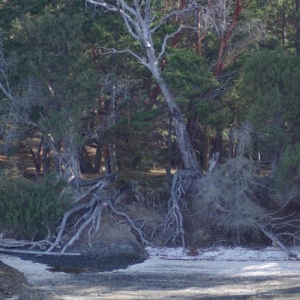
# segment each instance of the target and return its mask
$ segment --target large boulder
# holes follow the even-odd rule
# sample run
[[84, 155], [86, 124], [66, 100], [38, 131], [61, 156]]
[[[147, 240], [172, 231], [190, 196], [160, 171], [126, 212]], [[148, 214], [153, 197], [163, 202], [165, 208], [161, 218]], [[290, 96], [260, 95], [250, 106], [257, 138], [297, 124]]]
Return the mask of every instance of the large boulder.
[[97, 233], [89, 242], [86, 238], [87, 234], [85, 234], [72, 246], [65, 252], [74, 253], [79, 253], [79, 256], [67, 256], [51, 255], [35, 256], [27, 254], [21, 255], [22, 258], [32, 260], [46, 264], [55, 271], [75, 272], [88, 271], [108, 271], [125, 268], [133, 264], [143, 262], [147, 257], [147, 253], [144, 248], [127, 225], [118, 226], [112, 225], [105, 219]]

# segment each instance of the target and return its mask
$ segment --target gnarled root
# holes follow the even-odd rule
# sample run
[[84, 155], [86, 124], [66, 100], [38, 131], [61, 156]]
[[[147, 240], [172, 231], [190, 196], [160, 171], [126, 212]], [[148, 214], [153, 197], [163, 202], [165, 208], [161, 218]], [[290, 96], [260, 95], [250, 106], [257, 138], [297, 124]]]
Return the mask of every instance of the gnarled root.
[[[142, 243], [148, 245], [152, 244], [147, 240], [143, 231], [143, 223], [137, 222], [132, 219], [129, 214], [123, 211], [119, 211], [114, 205], [115, 198], [118, 198], [119, 191], [114, 188], [108, 188], [109, 183], [113, 181], [114, 177], [109, 177], [102, 180], [97, 183], [86, 192], [73, 201], [76, 205], [67, 211], [64, 215], [55, 239], [45, 253], [49, 253], [55, 249], [60, 248], [60, 253], [64, 253], [72, 244], [82, 236], [83, 233], [87, 233], [88, 242], [91, 246], [90, 242], [92, 237], [98, 230], [100, 226], [103, 210], [111, 210], [116, 215], [123, 216], [132, 228], [138, 235]], [[62, 241], [68, 234], [70, 223], [73, 234], [69, 237], [67, 241]], [[90, 193], [93, 193], [91, 198], [88, 202], [80, 203], [85, 200]], [[64, 247], [61, 249], [61, 245]]]
[[176, 172], [173, 178], [171, 190], [171, 195], [168, 202], [168, 211], [162, 225], [163, 229], [162, 234], [166, 239], [166, 243], [171, 242], [175, 243], [179, 240], [185, 249], [185, 233], [183, 223], [182, 209], [186, 209], [186, 204], [183, 199], [184, 195], [187, 193], [195, 194], [199, 183], [199, 179], [204, 175], [199, 171], [180, 170]]

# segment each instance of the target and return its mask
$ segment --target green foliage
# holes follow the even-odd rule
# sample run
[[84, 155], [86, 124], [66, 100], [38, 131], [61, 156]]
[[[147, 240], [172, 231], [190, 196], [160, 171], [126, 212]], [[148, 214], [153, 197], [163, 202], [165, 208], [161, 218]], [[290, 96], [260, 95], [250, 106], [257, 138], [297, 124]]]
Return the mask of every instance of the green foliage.
[[171, 90], [177, 94], [177, 98], [185, 101], [188, 99], [202, 95], [206, 91], [216, 86], [216, 82], [210, 71], [206, 60], [194, 53], [185, 49], [170, 48], [167, 52], [166, 59], [167, 59], [167, 63], [163, 74], [169, 83]]
[[300, 144], [295, 144], [297, 145], [290, 146], [285, 149], [284, 153], [276, 170], [276, 178], [278, 179], [285, 185], [291, 186], [292, 183], [297, 184], [299, 184], [300, 180]]
[[128, 126], [128, 125], [134, 129], [141, 130], [146, 129], [152, 125], [156, 118], [158, 118], [161, 114], [162, 113], [160, 109], [154, 108], [153, 109], [145, 111], [139, 110], [141, 111], [133, 112], [129, 120], [129, 117], [125, 117], [120, 120], [115, 126], [116, 129], [121, 128], [124, 126]]
[[300, 125], [299, 121], [300, 103], [299, 101], [300, 87], [298, 80], [300, 77], [300, 58], [296, 56], [280, 51], [261, 51], [249, 58], [245, 66], [242, 82], [239, 88], [241, 97], [248, 108], [248, 118], [252, 123], [254, 127], [254, 131], [264, 140], [267, 152], [276, 152], [300, 139]]
[[175, 100], [180, 106], [187, 118], [194, 118], [196, 114], [201, 120], [202, 126], [211, 125], [216, 128], [221, 126], [224, 122], [224, 115], [218, 102], [210, 102], [203, 100], [205, 94], [217, 87], [218, 83], [212, 74], [206, 59], [197, 55], [197, 54], [185, 49], [168, 48], [166, 58], [167, 62], [163, 74], [168, 82], [172, 92], [175, 96]]
[[[299, 43], [299, 37], [297, 34], [297, 29], [299, 29], [299, 8], [297, 9], [297, 1], [293, 0], [286, 0], [282, 1], [274, 0], [267, 1], [260, 1], [264, 3], [261, 5], [263, 14], [261, 16], [261, 20], [263, 20], [266, 27], [268, 33], [268, 37], [265, 46], [269, 49], [275, 49], [279, 47], [282, 47], [287, 50], [293, 52]], [[300, 51], [297, 48], [296, 51]]]
[[119, 170], [129, 169], [144, 170], [148, 170], [155, 166], [165, 166], [166, 162], [167, 147], [163, 133], [165, 119], [165, 115], [161, 109], [155, 108], [148, 110], [142, 110], [142, 108], [136, 111], [136, 109], [130, 109], [130, 104], [128, 103], [129, 107], [127, 107], [127, 116], [120, 119], [111, 129], [107, 137], [107, 140], [114, 138], [118, 156], [118, 164]]
[[11, 179], [1, 175], [0, 182], [0, 223], [2, 228], [6, 228], [14, 234], [21, 238], [25, 238], [30, 239], [34, 237], [38, 239], [45, 238], [49, 230], [53, 232], [56, 228], [59, 222], [59, 219], [68, 205], [69, 193], [63, 192], [66, 187], [66, 183], [57, 179], [53, 176], [47, 177], [44, 182], [39, 184], [27, 181], [19, 177]]
[[[95, 103], [94, 99], [98, 96], [97, 84], [99, 78], [94, 64], [90, 57], [88, 41], [86, 41], [83, 29], [85, 25], [85, 17], [81, 14], [53, 14], [46, 12], [38, 18], [29, 14], [17, 20], [14, 25], [15, 43], [19, 44], [20, 52], [19, 54], [20, 58], [19, 69], [23, 72], [22, 76], [34, 76], [40, 83], [42, 87], [43, 93], [39, 103], [35, 104], [35, 108], [38, 108], [37, 112], [30, 115], [39, 123], [42, 133], [46, 135], [50, 133], [57, 141], [69, 136], [75, 142], [75, 137], [79, 137], [86, 117], [90, 110], [94, 107]], [[82, 141], [78, 140], [79, 145]]]

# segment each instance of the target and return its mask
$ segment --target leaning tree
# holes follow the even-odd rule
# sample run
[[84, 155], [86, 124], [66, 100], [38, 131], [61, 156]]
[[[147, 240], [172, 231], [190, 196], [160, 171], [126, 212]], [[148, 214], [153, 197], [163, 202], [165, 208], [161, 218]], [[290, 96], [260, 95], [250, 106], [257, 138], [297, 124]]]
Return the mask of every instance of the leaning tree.
[[184, 237], [183, 222], [179, 204], [179, 200], [183, 194], [193, 186], [193, 182], [202, 176], [202, 171], [197, 161], [191, 144], [189, 138], [183, 114], [176, 102], [167, 82], [163, 76], [160, 63], [164, 56], [168, 40], [176, 35], [186, 26], [182, 23], [174, 30], [164, 35], [160, 41], [158, 32], [169, 19], [185, 14], [194, 8], [192, 3], [182, 10], [172, 11], [161, 17], [157, 17], [155, 13], [155, 2], [150, 0], [143, 1], [139, 0], [128, 1], [124, 0], [107, 1], [103, 0], [86, 0], [86, 7], [95, 9], [99, 8], [104, 12], [110, 12], [118, 14], [123, 20], [125, 26], [132, 39], [133, 43], [138, 43], [139, 48], [119, 49], [102, 47], [98, 45], [100, 53], [107, 54], [127, 53], [131, 55], [149, 70], [160, 89], [168, 108], [169, 113], [172, 115], [177, 144], [181, 157], [183, 169], [175, 174], [172, 185], [169, 207], [169, 212], [163, 225], [165, 234], [170, 235], [170, 240], [176, 241], [179, 237], [184, 245]]
[[157, 47], [154, 43], [154, 35], [163, 25], [167, 20], [175, 16], [186, 13], [189, 8], [179, 11], [173, 11], [158, 20], [157, 20], [154, 12], [155, 8], [151, 4], [151, 0], [142, 1], [138, 0], [131, 1], [119, 0], [113, 1], [115, 4], [110, 4], [111, 2], [99, 0], [100, 1], [86, 0], [86, 5], [90, 5], [102, 8], [105, 11], [113, 12], [118, 14], [122, 17], [127, 29], [133, 40], [139, 43], [139, 51], [135, 51], [131, 49], [110, 49], [99, 46], [104, 54], [115, 53], [128, 53], [135, 57], [137, 60], [149, 70], [160, 88], [163, 96], [167, 104], [169, 112], [172, 113], [177, 140], [178, 147], [181, 154], [183, 166], [185, 170], [199, 171], [199, 166], [197, 162], [191, 145], [189, 140], [183, 115], [180, 109], [176, 103], [167, 83], [162, 74], [160, 66], [160, 62], [165, 52], [168, 40], [179, 32], [184, 26], [180, 26], [173, 32], [166, 35], [161, 42], [161, 49], [156, 52]]

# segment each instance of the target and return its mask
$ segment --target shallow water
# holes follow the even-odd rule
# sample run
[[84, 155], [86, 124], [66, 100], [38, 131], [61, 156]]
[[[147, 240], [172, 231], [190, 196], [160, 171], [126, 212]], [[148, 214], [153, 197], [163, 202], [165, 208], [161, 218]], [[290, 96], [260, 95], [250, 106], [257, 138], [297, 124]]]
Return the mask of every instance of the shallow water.
[[0, 255], [0, 259], [24, 273], [32, 285], [37, 289], [56, 294], [53, 299], [70, 300], [88, 300], [105, 299], [116, 300], [120, 299], [125, 300], [151, 299], [156, 300], [193, 299], [232, 300], [243, 299], [300, 299], [300, 262], [276, 261], [199, 261], [175, 259], [171, 260], [152, 257], [143, 263], [132, 265], [125, 269], [101, 272], [68, 273], [59, 271], [50, 272], [47, 265], [9, 256], [4, 257]]

